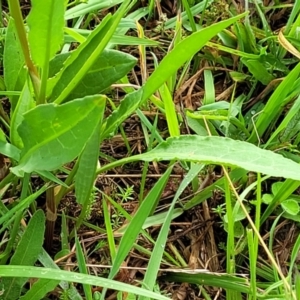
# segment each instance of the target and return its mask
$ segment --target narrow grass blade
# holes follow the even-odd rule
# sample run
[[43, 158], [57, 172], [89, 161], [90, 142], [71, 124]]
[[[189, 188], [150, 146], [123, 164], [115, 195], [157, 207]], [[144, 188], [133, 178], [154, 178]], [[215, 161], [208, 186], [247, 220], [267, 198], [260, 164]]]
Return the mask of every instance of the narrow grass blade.
[[214, 79], [211, 70], [204, 70], [204, 74], [205, 92], [205, 96], [203, 101], [203, 105], [211, 104], [215, 102], [215, 94]]
[[116, 256], [115, 260], [114, 260], [112, 268], [109, 275], [109, 278], [113, 278], [117, 273], [121, 265], [128, 254], [132, 246], [141, 230], [144, 223], [149, 214], [152, 210], [155, 202], [160, 196], [163, 191], [166, 184], [170, 175], [173, 166], [170, 166], [161, 178], [157, 182], [148, 194], [146, 198], [144, 199], [134, 217], [131, 221], [120, 242]]
[[[79, 270], [81, 274], [88, 274], [88, 269], [87, 271], [86, 263], [83, 251], [80, 244], [79, 240], [76, 234], [75, 235], [76, 253], [77, 260], [78, 262]], [[91, 290], [91, 286], [87, 284], [83, 284], [84, 293], [87, 300], [93, 300], [92, 292]]]
[[283, 109], [282, 105], [282, 101], [288, 94], [293, 86], [294, 83], [299, 76], [300, 72], [300, 62], [293, 69], [285, 78], [276, 89], [268, 101], [261, 114], [259, 114], [258, 119], [255, 124], [255, 129], [252, 133], [248, 141], [253, 144], [258, 142], [258, 138], [261, 138], [269, 126], [282, 110]]
[[[203, 164], [192, 164], [191, 168], [182, 181], [173, 199], [157, 239], [148, 264], [149, 266], [144, 277], [143, 284], [151, 290], [153, 290], [157, 277], [158, 272], [161, 262], [166, 243], [171, 221], [172, 220], [173, 212], [176, 203], [178, 199], [188, 185], [192, 181], [195, 176], [197, 176], [200, 171], [204, 166]], [[145, 300], [148, 298], [140, 297], [139, 300]]]
[[73, 52], [62, 70], [54, 81], [55, 85], [51, 94], [51, 100], [58, 104], [64, 101], [65, 99], [77, 85], [91, 68], [96, 60], [103, 51], [107, 45], [115, 31], [121, 19], [125, 13], [130, 3], [130, 0], [124, 0], [116, 13], [111, 18], [108, 14], [99, 26], [94, 30], [84, 43], [83, 43]]
[[73, 19], [84, 15], [92, 12], [100, 10], [107, 9], [116, 5], [120, 4], [124, 0], [106, 0], [102, 1], [94, 0], [90, 0], [86, 3], [80, 3], [71, 8], [66, 11], [65, 16], [65, 20]]
[[170, 135], [171, 136], [175, 137], [180, 135], [180, 128], [177, 116], [175, 105], [167, 84], [163, 84], [161, 88], [159, 89], [162, 100], [164, 104], [166, 117], [168, 128]]
[[242, 293], [251, 294], [252, 292], [250, 289], [249, 280], [246, 278], [239, 277], [232, 275], [227, 274], [215, 273], [204, 272], [197, 274], [188, 274], [189, 272], [184, 270], [180, 273], [170, 274], [162, 277], [161, 279], [171, 282], [182, 282], [203, 285], [212, 286], [227, 289], [232, 289], [233, 291], [237, 291]]
[[8, 211], [0, 218], [0, 226], [5, 222], [11, 219], [15, 213], [23, 211], [26, 208], [36, 199], [43, 193], [47, 190], [48, 186], [46, 185], [45, 185], [36, 192], [23, 200], [18, 204]]
[[247, 14], [243, 14], [215, 24], [199, 31], [193, 34], [182, 41], [170, 52], [164, 58], [156, 69], [148, 79], [144, 86], [139, 90], [126, 96], [116, 111], [108, 118], [103, 137], [109, 136], [117, 127], [120, 124], [129, 116], [144, 102], [164, 84], [183, 64], [194, 56], [206, 43], [208, 41], [222, 30], [246, 15]]
[[164, 296], [148, 290], [131, 285], [116, 281], [100, 277], [83, 274], [61, 270], [58, 270], [46, 268], [22, 266], [17, 266], [11, 265], [9, 266], [0, 266], [0, 276], [3, 277], [14, 277], [12, 278], [25, 277], [40, 278], [57, 280], [57, 278], [66, 281], [75, 283], [86, 284], [97, 286], [101, 286], [105, 288], [113, 289], [144, 296], [148, 297], [152, 299], [163, 300], [171, 300]]

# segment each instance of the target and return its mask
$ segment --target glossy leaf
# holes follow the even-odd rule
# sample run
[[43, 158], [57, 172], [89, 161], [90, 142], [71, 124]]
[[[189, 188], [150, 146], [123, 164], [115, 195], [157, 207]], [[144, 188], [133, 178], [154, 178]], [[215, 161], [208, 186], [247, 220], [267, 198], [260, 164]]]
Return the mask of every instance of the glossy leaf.
[[10, 169], [18, 176], [22, 176], [24, 172], [28, 173], [40, 170], [53, 170], [70, 161], [79, 155], [95, 128], [99, 122], [105, 106], [105, 98], [102, 96], [91, 96], [75, 100], [59, 106], [52, 104], [40, 105], [31, 110], [24, 115], [24, 119], [19, 128], [19, 132], [24, 144], [24, 148], [21, 154], [19, 165]]

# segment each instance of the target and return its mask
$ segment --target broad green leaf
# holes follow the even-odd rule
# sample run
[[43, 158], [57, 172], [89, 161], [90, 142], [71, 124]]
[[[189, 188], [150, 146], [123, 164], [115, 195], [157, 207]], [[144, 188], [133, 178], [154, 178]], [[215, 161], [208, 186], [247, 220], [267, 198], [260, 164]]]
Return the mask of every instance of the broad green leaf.
[[45, 299], [46, 294], [53, 291], [58, 284], [59, 282], [59, 280], [46, 279], [40, 279], [32, 285], [25, 295], [19, 298], [21, 300], [43, 299]]
[[288, 199], [284, 201], [281, 204], [282, 209], [289, 214], [293, 215], [297, 215], [298, 214], [300, 209], [299, 210], [299, 205], [297, 201], [293, 199]]
[[277, 177], [282, 177], [300, 180], [300, 166], [293, 161], [271, 151], [262, 149], [246, 142], [233, 140], [229, 138], [215, 137], [204, 137], [189, 135], [168, 139], [149, 152], [144, 154], [138, 155], [140, 159], [147, 161], [160, 160], [172, 160], [174, 159], [190, 161], [198, 161], [212, 164], [216, 164], [239, 167], [243, 168], [247, 170]]
[[53, 269], [37, 267], [33, 267], [15, 266], [12, 265], [8, 266], [0, 266], [0, 277], [10, 277], [17, 278], [22, 276], [27, 277], [40, 278], [57, 280], [58, 277], [60, 280], [83, 284], [88, 284], [96, 286], [100, 286], [106, 288], [124, 291], [124, 292], [133, 293], [136, 295], [142, 295], [148, 297], [152, 299], [163, 300], [171, 300], [164, 296], [146, 289], [137, 287], [131, 284], [126, 284], [122, 282], [117, 281], [108, 279], [102, 277], [83, 274], [62, 270]]
[[[13, 19], [9, 19], [9, 23], [6, 34], [5, 38], [4, 55], [3, 59], [4, 75], [4, 79], [6, 90], [11, 91], [19, 91], [21, 90], [26, 79], [26, 71], [24, 67], [24, 58], [20, 43], [16, 35], [15, 27], [15, 23]], [[12, 105], [11, 109], [14, 110], [18, 97], [19, 96], [10, 96], [10, 101]]]
[[268, 204], [270, 204], [272, 201], [274, 197], [274, 195], [270, 194], [264, 194], [263, 193], [262, 198], [263, 203]]
[[23, 115], [25, 113], [31, 109], [35, 106], [35, 102], [33, 99], [32, 94], [29, 88], [28, 82], [27, 80], [20, 96], [17, 104], [13, 112], [11, 120], [10, 137], [11, 143], [15, 146], [19, 148], [23, 148], [23, 142], [19, 135], [17, 129], [22, 122], [24, 118]]
[[272, 189], [272, 194], [275, 195], [276, 195], [282, 186], [283, 184], [283, 182], [274, 182], [276, 183], [272, 184], [271, 191]]
[[[27, 227], [24, 232], [18, 244], [14, 254], [11, 259], [10, 264], [13, 265], [25, 266], [29, 266], [33, 265], [36, 261], [41, 250], [43, 244], [45, 227], [45, 216], [43, 210], [38, 210], [32, 217], [29, 222]], [[22, 287], [26, 283], [27, 279], [26, 277], [16, 277], [14, 278], [2, 278], [2, 282], [4, 289], [4, 294], [2, 299], [8, 299], [10, 300], [19, 299]]]
[[117, 27], [122, 17], [125, 13], [130, 3], [130, 0], [125, 0], [121, 5], [112, 18], [110, 14], [107, 14], [98, 27], [88, 36], [87, 40], [83, 43], [74, 51], [72, 53], [65, 63], [63, 68], [56, 77], [49, 81], [50, 85], [48, 92], [48, 96], [51, 96], [51, 100], [58, 104], [64, 101], [75, 87], [79, 84], [82, 79], [94, 64], [109, 42]]
[[24, 119], [19, 128], [19, 134], [22, 139], [24, 144], [19, 165], [10, 169], [18, 176], [22, 176], [25, 172], [29, 173], [34, 171], [45, 170], [51, 171], [72, 160], [79, 155], [98, 123], [105, 106], [105, 97], [101, 96], [91, 96], [75, 100], [59, 106], [52, 103], [38, 106], [24, 114]]
[[177, 44], [177, 46], [166, 55], [141, 89], [126, 96], [116, 111], [115, 110], [108, 119], [103, 136], [104, 138], [110, 135], [117, 127], [120, 124], [129, 116], [144, 102], [164, 84], [185, 62], [189, 60], [213, 37], [221, 31], [246, 15], [247, 14], [243, 14], [212, 25], [197, 32], [192, 34], [181, 42]]
[[[79, 164], [78, 169], [75, 176], [75, 189], [76, 201], [80, 204], [86, 207], [91, 198], [91, 194], [95, 179], [99, 153], [100, 141], [100, 134], [99, 130], [100, 126], [99, 124], [96, 129], [88, 141], [79, 159]], [[102, 113], [103, 116], [104, 109]]]
[[146, 153], [122, 159], [112, 163], [98, 170], [102, 172], [109, 168], [138, 160], [151, 161], [158, 160], [156, 161], [166, 160], [170, 161], [175, 160], [201, 162], [209, 164], [217, 164], [242, 168], [246, 170], [265, 174], [271, 176], [288, 178], [296, 180], [300, 180], [300, 166], [295, 162], [269, 150], [261, 149], [249, 143], [226, 138], [213, 136], [207, 137], [192, 135], [187, 135], [178, 137], [170, 138], [161, 143], [154, 149]]
[[33, 61], [39, 66], [43, 68], [55, 54], [59, 50], [63, 40], [64, 16], [64, 1], [58, 0], [31, 0], [31, 10], [28, 16], [27, 21], [29, 29], [28, 39], [30, 46], [31, 53]]
[[[84, 97], [84, 96], [97, 94], [107, 88], [121, 78], [127, 74], [136, 63], [136, 58], [128, 54], [119, 51], [113, 50], [108, 50], [106, 48], [96, 60], [91, 68], [74, 89], [66, 99], [66, 101], [72, 99]], [[70, 55], [70, 53], [64, 53], [56, 56], [50, 63], [50, 72], [49, 77], [54, 76], [63, 66], [63, 64]]]

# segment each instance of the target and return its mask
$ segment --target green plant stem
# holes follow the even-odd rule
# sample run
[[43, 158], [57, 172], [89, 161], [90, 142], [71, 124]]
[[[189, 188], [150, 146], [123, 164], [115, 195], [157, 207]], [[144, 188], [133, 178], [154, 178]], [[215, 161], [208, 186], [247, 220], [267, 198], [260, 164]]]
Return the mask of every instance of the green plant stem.
[[78, 168], [79, 164], [79, 160], [77, 160], [73, 168], [66, 179], [65, 182], [66, 185], [70, 187], [69, 188], [62, 186], [61, 186], [59, 191], [55, 197], [55, 201], [57, 207], [63, 197], [66, 193], [73, 190], [74, 189], [74, 185], [72, 185], [73, 180]]
[[22, 16], [21, 11], [19, 0], [10, 0], [8, 1], [10, 13], [15, 22], [16, 29], [17, 33], [22, 49], [26, 65], [28, 69], [32, 82], [34, 89], [36, 95], [39, 95], [40, 87], [40, 80], [38, 72], [30, 57], [30, 52], [27, 38]]

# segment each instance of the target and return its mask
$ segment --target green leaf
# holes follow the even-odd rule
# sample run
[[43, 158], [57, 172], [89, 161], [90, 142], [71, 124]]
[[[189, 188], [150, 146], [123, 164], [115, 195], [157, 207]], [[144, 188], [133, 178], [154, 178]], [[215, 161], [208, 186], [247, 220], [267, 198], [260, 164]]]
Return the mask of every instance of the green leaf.
[[18, 176], [22, 176], [25, 172], [29, 173], [34, 171], [45, 170], [51, 171], [72, 160], [80, 153], [97, 125], [105, 107], [105, 96], [90, 96], [84, 98], [75, 100], [59, 106], [52, 104], [39, 105], [25, 114], [24, 119], [18, 130], [24, 144], [24, 148], [21, 154], [19, 165], [10, 169]]
[[[26, 79], [26, 71], [24, 67], [24, 63], [25, 63], [23, 54], [19, 40], [16, 35], [15, 23], [13, 19], [9, 19], [9, 24], [6, 33], [5, 37], [4, 54], [3, 60], [4, 74], [4, 81], [6, 86], [6, 90], [11, 91], [17, 91], [21, 90]], [[10, 96], [10, 101], [12, 105], [11, 109], [14, 110], [18, 97], [19, 96]]]
[[179, 43], [178, 43], [176, 47], [167, 54], [155, 70], [141, 89], [126, 96], [116, 111], [115, 110], [108, 119], [103, 136], [104, 138], [108, 136], [128, 117], [144, 102], [164, 84], [183, 64], [194, 56], [206, 43], [208, 41], [222, 30], [246, 15], [247, 14], [242, 14], [224, 21], [214, 24], [191, 35]]
[[274, 79], [274, 76], [269, 73], [266, 68], [262, 63], [257, 60], [250, 59], [246, 59], [242, 58], [242, 62], [248, 67], [249, 71], [254, 77], [256, 79], [262, 83], [262, 84], [267, 85]]
[[13, 145], [19, 148], [23, 148], [23, 142], [17, 130], [17, 129], [24, 119], [23, 114], [32, 109], [35, 105], [31, 92], [29, 88], [28, 81], [26, 81], [26, 82], [23, 89], [17, 104], [13, 112], [11, 120], [10, 136], [11, 142]]
[[47, 268], [35, 267], [14, 266], [10, 265], [11, 266], [0, 266], [0, 277], [12, 277], [17, 278], [23, 276], [28, 277], [39, 278], [52, 279], [57, 280], [58, 277], [60, 280], [84, 284], [88, 284], [96, 286], [100, 286], [106, 288], [124, 291], [124, 292], [133, 293], [136, 295], [142, 295], [148, 297], [152, 299], [163, 300], [171, 300], [164, 296], [148, 290], [144, 288], [140, 288], [135, 286], [131, 284], [126, 284], [122, 282], [107, 279], [102, 277], [83, 274], [67, 271]]
[[65, 19], [67, 20], [79, 17], [89, 13], [92, 12], [109, 8], [117, 5], [121, 3], [123, 0], [101, 0], [103, 1], [95, 0], [90, 0], [87, 2], [81, 3], [67, 10], [65, 14]]
[[[127, 74], [136, 63], [136, 58], [128, 54], [119, 51], [113, 50], [109, 50], [105, 49], [97, 59], [94, 63], [91, 68], [74, 89], [66, 99], [65, 102], [71, 99], [80, 98], [84, 96], [97, 94], [107, 88], [121, 78]], [[63, 66], [63, 64], [70, 55], [70, 53], [65, 53], [56, 56], [50, 63], [50, 70], [49, 77], [54, 76]]]
[[127, 228], [124, 234], [121, 239], [119, 247], [108, 278], [113, 278], [117, 273], [121, 265], [128, 254], [139, 233], [140, 232], [145, 221], [149, 214], [153, 209], [154, 204], [160, 196], [164, 189], [166, 185], [173, 167], [174, 166], [167, 168], [167, 170], [154, 186], [143, 201], [137, 211], [135, 218], [132, 219]]
[[160, 144], [154, 149], [147, 153], [135, 156], [145, 161], [162, 160], [173, 160], [175, 159], [188, 161], [203, 162], [211, 164], [216, 164], [239, 167], [243, 168], [250, 171], [257, 172], [276, 177], [282, 177], [300, 180], [300, 166], [293, 161], [271, 151], [262, 149], [246, 142], [233, 140], [229, 138], [215, 137], [204, 137], [189, 135], [176, 138], [169, 138], [164, 142]]
[[[201, 162], [209, 164], [217, 164], [235, 167], [239, 167], [249, 171], [257, 172], [272, 176], [289, 178], [300, 181], [300, 166], [295, 162], [269, 150], [261, 149], [247, 142], [232, 140], [234, 139], [213, 136], [207, 137], [192, 135], [187, 135], [183, 136], [169, 138], [165, 141], [161, 143], [154, 149], [146, 153], [122, 159], [109, 164], [101, 168], [96, 172], [103, 172], [111, 168], [127, 163], [139, 160], [150, 161], [155, 161], [166, 160], [171, 161], [175, 159], [183, 161], [188, 161]], [[294, 184], [299, 184], [298, 182]]]
[[[176, 203], [178, 199], [185, 189], [191, 182], [199, 173], [201, 169], [205, 166], [202, 164], [192, 164], [190, 170], [185, 176], [180, 185], [173, 199], [164, 222], [162, 226], [158, 237], [157, 238], [156, 242], [149, 261], [149, 265], [152, 268], [147, 268], [144, 278], [143, 283], [146, 286], [151, 290], [153, 290], [155, 283], [157, 279], [159, 269], [163, 255], [164, 250], [166, 244], [171, 222], [174, 208]], [[147, 298], [141, 297], [139, 299], [145, 299]]]
[[25, 295], [19, 298], [21, 300], [43, 299], [45, 299], [46, 294], [53, 291], [58, 284], [59, 282], [59, 280], [44, 279], [40, 279], [32, 285]]
[[63, 41], [64, 15], [64, 1], [58, 0], [31, 0], [31, 10], [28, 16], [27, 21], [29, 29], [28, 39], [30, 46], [32, 58], [35, 63], [40, 67], [44, 67], [60, 48]]
[[20, 149], [19, 149], [11, 144], [6, 142], [0, 141], [0, 153], [6, 156], [15, 160], [15, 161], [19, 161], [20, 157]]
[[252, 143], [256, 143], [263, 135], [267, 129], [278, 116], [282, 111], [283, 107], [282, 106], [283, 101], [286, 97], [291, 91], [291, 89], [295, 88], [294, 85], [295, 82], [299, 76], [300, 72], [300, 63], [298, 63], [283, 80], [272, 94], [263, 110], [259, 115], [257, 120], [255, 123], [255, 127], [256, 129], [252, 131], [251, 135], [248, 141]]
[[0, 216], [0, 225], [1, 225], [5, 222], [6, 222], [12, 218], [13, 218], [15, 213], [18, 212], [22, 211], [26, 208], [43, 193], [47, 190], [47, 185], [45, 185], [36, 192], [29, 196], [23, 200], [18, 204], [5, 213], [1, 218]]
[[293, 215], [297, 215], [298, 214], [300, 209], [297, 201], [293, 199], [288, 199], [284, 201], [281, 204], [282, 209], [289, 214]]
[[249, 278], [240, 277], [228, 274], [216, 273], [205, 271], [197, 273], [196, 271], [191, 273], [185, 270], [180, 271], [174, 272], [162, 277], [162, 280], [173, 282], [179, 282], [190, 283], [200, 285], [205, 285], [215, 287], [219, 287], [225, 289], [230, 289], [244, 293], [251, 294], [249, 283]]
[[121, 5], [112, 18], [110, 14], [107, 14], [98, 27], [88, 36], [87, 40], [83, 43], [74, 51], [72, 53], [69, 58], [65, 63], [64, 67], [56, 77], [49, 82], [50, 88], [48, 91], [48, 97], [51, 93], [51, 100], [58, 104], [64, 101], [68, 97], [71, 92], [80, 82], [93, 65], [105, 48], [113, 35], [130, 2], [129, 0], [125, 0]]
[[268, 204], [270, 204], [272, 201], [274, 197], [272, 194], [263, 194], [262, 199], [263, 203]]
[[[95, 179], [99, 153], [100, 140], [100, 136], [99, 127], [101, 126], [98, 126], [88, 141], [79, 159], [79, 164], [78, 169], [76, 173], [75, 180], [75, 193], [77, 202], [85, 207], [91, 198], [91, 194]], [[103, 115], [104, 110], [101, 114]]]
[[[237, 238], [241, 238], [243, 235], [244, 237], [245, 231], [244, 227], [240, 221], [236, 221], [233, 226], [234, 232], [234, 236]], [[228, 229], [228, 224], [226, 221], [224, 224], [224, 228], [227, 233], [229, 232]]]
[[[85, 256], [82, 249], [78, 238], [76, 234], [75, 236], [76, 252], [76, 257], [78, 262], [80, 274], [88, 274], [88, 271], [86, 265]], [[87, 284], [83, 284], [84, 293], [87, 300], [93, 300], [91, 288], [91, 286]]]
[[271, 190], [273, 195], [276, 195], [279, 191], [281, 188], [283, 184], [283, 182], [276, 182], [272, 184]]
[[[45, 216], [43, 210], [38, 210], [32, 217], [29, 222], [27, 227], [24, 232], [19, 243], [18, 244], [14, 254], [11, 259], [10, 265], [29, 266], [33, 265], [36, 261], [39, 254], [42, 248], [44, 238], [45, 224]], [[14, 278], [2, 278], [2, 282], [4, 287], [4, 294], [2, 299], [12, 300], [19, 299], [20, 294], [23, 286], [26, 282], [28, 278], [20, 277], [16, 277]]]

